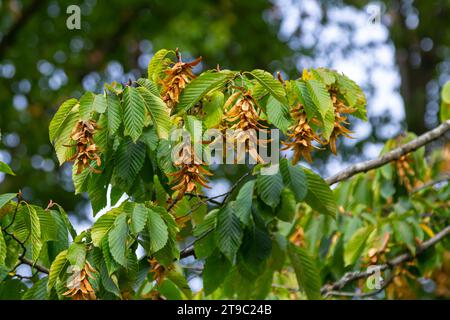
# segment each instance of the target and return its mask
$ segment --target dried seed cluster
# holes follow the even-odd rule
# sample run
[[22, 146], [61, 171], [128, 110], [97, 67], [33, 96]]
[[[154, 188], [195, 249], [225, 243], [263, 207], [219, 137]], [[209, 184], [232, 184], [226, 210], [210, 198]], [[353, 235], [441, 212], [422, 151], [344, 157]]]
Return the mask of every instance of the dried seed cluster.
[[[234, 144], [236, 141], [238, 144], [245, 143], [245, 151], [249, 153], [249, 155], [259, 163], [264, 163], [264, 161], [258, 152], [257, 147], [259, 145], [263, 145], [269, 141], [266, 140], [258, 139], [257, 133], [267, 129], [268, 127], [262, 123], [262, 121], [255, 107], [256, 103], [252, 96], [250, 91], [245, 92], [239, 91], [231, 95], [224, 105], [225, 114], [222, 127], [224, 132], [227, 128], [234, 130], [233, 134], [226, 136], [227, 141]], [[237, 161], [239, 162], [241, 157], [245, 156], [245, 152], [237, 155]]]
[[306, 113], [302, 104], [300, 104], [291, 110], [291, 115], [295, 122], [295, 123], [290, 129], [288, 134], [289, 140], [287, 141], [283, 141], [284, 146], [283, 150], [289, 149], [293, 150], [294, 154], [292, 162], [297, 163], [301, 157], [305, 158], [308, 162], [312, 162], [311, 151], [315, 148], [312, 141], [321, 142], [319, 136], [315, 134], [311, 127], [308, 123]]
[[[75, 155], [71, 157], [68, 161], [75, 161], [75, 165], [77, 166], [77, 174], [80, 174], [85, 168], [89, 168], [92, 171], [96, 173], [100, 173], [100, 171], [93, 168], [90, 164], [92, 160], [96, 161], [98, 167], [100, 167], [102, 162], [100, 157], [98, 148], [95, 143], [93, 139], [97, 126], [96, 122], [92, 120], [81, 120], [77, 122], [77, 123], [71, 133], [71, 138], [76, 141], [76, 151]], [[72, 147], [71, 145], [66, 147]]]
[[193, 61], [188, 63], [182, 62], [177, 50], [178, 62], [171, 67], [165, 70], [166, 77], [161, 81], [162, 85], [162, 90], [161, 95], [163, 100], [171, 110], [179, 101], [179, 97], [181, 92], [186, 86], [190, 81], [196, 78], [191, 69], [198, 64], [203, 59], [200, 57]]
[[177, 191], [178, 193], [178, 200], [187, 192], [197, 192], [198, 184], [204, 187], [209, 188], [207, 184], [207, 180], [205, 176], [210, 176], [213, 174], [211, 172], [204, 168], [205, 163], [199, 161], [195, 155], [195, 151], [193, 147], [188, 148], [182, 148], [178, 158], [175, 162], [175, 166], [178, 167], [178, 171], [177, 171], [168, 175], [173, 177], [172, 186], [173, 184], [172, 190]]
[[412, 162], [411, 156], [410, 158], [409, 155], [402, 155], [395, 163], [396, 171], [398, 175], [400, 183], [400, 184], [404, 185], [407, 190], [411, 191], [413, 187], [411, 181], [414, 181], [414, 177], [415, 173], [411, 166]]
[[[315, 147], [313, 144], [314, 141], [324, 146], [329, 144], [331, 151], [335, 154], [337, 153], [336, 146], [336, 140], [341, 135], [351, 139], [352, 132], [344, 126], [349, 124], [347, 117], [343, 114], [350, 114], [356, 111], [356, 109], [347, 106], [342, 99], [339, 98], [339, 92], [335, 89], [330, 89], [334, 112], [334, 127], [329, 139], [323, 139], [320, 134], [316, 134], [308, 122], [307, 116], [304, 107], [301, 103], [291, 110], [291, 115], [295, 124], [289, 128], [288, 141], [282, 143], [286, 146], [283, 150], [290, 149], [294, 150], [294, 154], [292, 162], [297, 163], [302, 157], [309, 162], [312, 162], [311, 153]], [[310, 120], [313, 123], [320, 124], [316, 117]]]
[[334, 128], [329, 140], [330, 149], [335, 155], [337, 154], [336, 145], [336, 139], [341, 135], [342, 135], [348, 138], [353, 138], [349, 135], [353, 133], [347, 128], [343, 125], [348, 125], [347, 117], [342, 114], [350, 114], [356, 111], [356, 109], [346, 106], [342, 100], [338, 98], [338, 94], [335, 89], [331, 91], [331, 96], [333, 104], [335, 116]]
[[81, 271], [75, 273], [71, 276], [70, 280], [67, 286], [69, 290], [63, 293], [64, 296], [69, 297], [74, 300], [96, 300], [97, 298], [94, 290], [89, 280], [95, 278], [94, 274], [98, 273], [90, 264], [87, 260], [84, 267]]
[[166, 272], [166, 268], [157, 261], [156, 259], [152, 258], [148, 260], [151, 267], [150, 272], [154, 274], [153, 278], [157, 283], [158, 284], [162, 283], [163, 279], [164, 280]]

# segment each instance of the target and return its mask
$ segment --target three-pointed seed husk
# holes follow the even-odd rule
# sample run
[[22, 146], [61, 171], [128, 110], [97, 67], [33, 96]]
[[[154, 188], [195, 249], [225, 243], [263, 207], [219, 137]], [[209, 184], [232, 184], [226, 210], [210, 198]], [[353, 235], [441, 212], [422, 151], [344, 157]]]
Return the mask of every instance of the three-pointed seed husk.
[[92, 267], [88, 261], [86, 261], [84, 268], [80, 271], [73, 275], [67, 285], [68, 291], [64, 292], [63, 295], [70, 298], [74, 300], [96, 300], [97, 298], [94, 290], [89, 280], [94, 278], [97, 271]]
[[178, 61], [171, 67], [165, 70], [164, 73], [166, 74], [165, 78], [161, 81], [162, 85], [162, 90], [161, 95], [163, 100], [170, 109], [174, 108], [174, 107], [179, 101], [179, 97], [182, 91], [186, 86], [189, 82], [196, 78], [191, 69], [198, 64], [202, 60], [202, 56], [189, 63], [182, 62], [177, 50]]
[[[77, 174], [80, 174], [85, 168], [89, 168], [92, 171], [96, 173], [100, 173], [101, 171], [93, 168], [91, 165], [91, 161], [95, 160], [98, 167], [100, 167], [102, 162], [100, 157], [99, 150], [95, 143], [93, 139], [95, 132], [98, 127], [94, 120], [79, 120], [76, 124], [71, 133], [71, 139], [76, 141], [76, 153], [67, 161], [75, 161], [74, 165], [78, 166], [77, 167]], [[69, 145], [65, 147], [73, 147], [73, 145]]]

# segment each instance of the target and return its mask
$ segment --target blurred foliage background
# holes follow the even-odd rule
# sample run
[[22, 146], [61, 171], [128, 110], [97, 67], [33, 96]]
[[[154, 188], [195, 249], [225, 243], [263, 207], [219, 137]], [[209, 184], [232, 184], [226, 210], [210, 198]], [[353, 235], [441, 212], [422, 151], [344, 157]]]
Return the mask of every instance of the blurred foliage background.
[[[70, 97], [79, 97], [84, 90], [100, 92], [104, 82], [125, 82], [145, 74], [148, 61], [158, 49], [179, 47], [185, 59], [203, 56], [202, 68], [212, 68], [219, 64], [222, 68], [243, 69], [263, 68], [275, 72], [281, 70], [283, 77], [298, 77], [303, 68], [325, 66], [345, 72], [363, 86], [368, 97], [369, 125], [355, 123], [355, 142], [337, 147], [344, 151], [339, 156], [316, 159], [312, 167], [326, 174], [347, 163], [374, 156], [381, 150], [382, 142], [406, 130], [419, 134], [438, 124], [439, 91], [450, 75], [450, 1], [389, 0], [374, 2], [365, 1], [259, 0], [248, 1], [226, 0], [213, 1], [149, 0], [112, 1], [94, 0], [47, 1], [43, 0], [0, 0], [0, 127], [2, 134], [0, 145], [0, 160], [8, 162], [17, 173], [16, 177], [0, 176], [0, 193], [22, 190], [26, 200], [43, 206], [51, 199], [61, 204], [76, 217], [82, 219], [90, 209], [86, 198], [74, 196], [71, 180], [71, 164], [59, 168], [48, 138], [48, 123], [61, 102]], [[81, 7], [81, 30], [70, 30], [66, 27], [67, 7], [74, 4]], [[225, 168], [216, 175], [232, 180], [239, 176], [235, 168]]]

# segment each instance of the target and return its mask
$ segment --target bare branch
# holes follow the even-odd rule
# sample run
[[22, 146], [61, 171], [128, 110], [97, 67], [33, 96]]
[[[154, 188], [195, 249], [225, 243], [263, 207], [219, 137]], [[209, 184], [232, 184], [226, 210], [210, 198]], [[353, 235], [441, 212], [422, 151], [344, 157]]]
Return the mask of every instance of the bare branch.
[[352, 165], [340, 172], [324, 180], [330, 185], [349, 178], [356, 174], [369, 171], [369, 170], [380, 167], [390, 162], [398, 159], [402, 156], [406, 154], [414, 151], [434, 140], [444, 135], [450, 128], [450, 120], [447, 120], [434, 129], [427, 132], [413, 140], [377, 158]]
[[439, 183], [444, 182], [450, 180], [450, 172], [444, 174], [435, 180], [432, 180], [425, 183], [417, 187], [412, 190], [412, 193], [416, 193], [433, 186]]
[[328, 284], [322, 287], [321, 292], [323, 295], [327, 295], [330, 292], [341, 290], [343, 288], [349, 283], [359, 279], [366, 278], [372, 275], [378, 271], [383, 271], [387, 269], [391, 269], [402, 263], [413, 259], [422, 253], [429, 248], [433, 246], [447, 236], [450, 235], [450, 226], [447, 226], [433, 237], [425, 241], [417, 247], [415, 256], [408, 252], [400, 255], [390, 260], [385, 264], [378, 265], [378, 268], [373, 268], [370, 272], [366, 270], [359, 272], [349, 272], [345, 274], [341, 279], [332, 284]]
[[49, 269], [48, 269], [45, 267], [37, 264], [30, 260], [25, 257], [21, 257], [20, 260], [22, 263], [28, 265], [37, 270], [43, 273], [48, 274], [49, 274]]

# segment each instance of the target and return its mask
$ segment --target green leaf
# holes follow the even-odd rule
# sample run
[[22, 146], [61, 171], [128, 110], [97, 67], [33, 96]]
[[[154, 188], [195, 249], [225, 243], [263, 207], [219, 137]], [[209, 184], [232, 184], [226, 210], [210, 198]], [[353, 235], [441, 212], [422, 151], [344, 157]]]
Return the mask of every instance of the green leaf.
[[0, 266], [4, 265], [5, 264], [5, 260], [7, 253], [7, 249], [5, 240], [3, 236], [2, 229], [0, 226]]
[[39, 222], [40, 223], [41, 237], [42, 242], [52, 241], [56, 241], [58, 240], [57, 235], [57, 226], [55, 220], [52, 215], [51, 211], [47, 211], [42, 208], [37, 206], [33, 206], [38, 216]]
[[286, 93], [282, 84], [272, 76], [269, 72], [260, 69], [256, 69], [251, 72], [251, 74], [265, 89], [269, 91], [269, 93], [281, 103], [287, 104]]
[[102, 215], [94, 224], [91, 229], [91, 236], [94, 246], [99, 247], [101, 246], [101, 243], [103, 238], [109, 231], [113, 226], [119, 211], [118, 209], [114, 209]]
[[106, 291], [110, 292], [116, 296], [120, 299], [122, 298], [121, 295], [118, 283], [117, 276], [113, 274], [108, 274], [108, 270], [106, 269], [105, 264], [102, 264], [100, 271], [100, 274], [101, 282]]
[[108, 94], [106, 97], [107, 106], [107, 110], [108, 128], [110, 134], [112, 135], [116, 133], [120, 126], [122, 122], [123, 115], [122, 114], [122, 109], [119, 98], [114, 94]]
[[56, 205], [59, 211], [61, 217], [69, 232], [73, 239], [75, 239], [77, 235], [77, 234], [73, 226], [68, 217], [68, 215], [64, 209], [58, 204], [56, 202], [55, 206]]
[[40, 254], [42, 246], [41, 233], [41, 229], [40, 224], [39, 217], [35, 208], [34, 207], [27, 204], [27, 206], [28, 212], [30, 216], [31, 228], [31, 234], [30, 239], [31, 237], [32, 251], [32, 260], [36, 262]]
[[317, 300], [321, 299], [320, 288], [321, 290], [321, 285], [320, 274], [315, 261], [308, 253], [304, 248], [297, 247], [292, 244], [288, 244], [288, 254], [295, 272], [298, 284], [305, 292], [308, 298], [312, 300]]
[[23, 295], [22, 299], [25, 300], [46, 300], [48, 299], [47, 290], [48, 277], [44, 277], [35, 282], [34, 285]]
[[145, 113], [145, 103], [142, 97], [137, 89], [129, 86], [125, 88], [123, 95], [124, 107], [124, 118], [125, 134], [131, 137], [134, 143], [136, 142], [142, 133], [144, 125]]
[[324, 125], [324, 136], [327, 141], [331, 133], [330, 128], [333, 129], [334, 123], [334, 112], [333, 103], [325, 85], [317, 80], [307, 80], [306, 83], [306, 87], [311, 98], [316, 107], [322, 121]]
[[150, 240], [150, 245], [149, 252], [156, 252], [164, 247], [168, 240], [168, 230], [167, 226], [164, 221], [158, 213], [151, 209], [147, 209], [148, 213], [147, 224], [147, 229], [149, 234]]
[[214, 229], [216, 228], [217, 221], [217, 217], [219, 210], [217, 209], [213, 209], [206, 215], [201, 223], [200, 223], [194, 228], [193, 235], [197, 237], [203, 237]]
[[289, 109], [288, 105], [281, 103], [272, 96], [270, 96], [267, 101], [266, 108], [268, 120], [284, 133], [287, 133], [288, 129], [292, 124], [292, 120], [289, 114]]
[[176, 264], [174, 269], [169, 270], [166, 274], [167, 278], [171, 280], [186, 296], [188, 299], [192, 299], [192, 292], [186, 278], [183, 274], [183, 270], [178, 266]]
[[136, 81], [138, 84], [140, 86], [145, 88], [149, 91], [154, 95], [158, 97], [160, 96], [159, 90], [157, 85], [152, 81], [148, 79], [142, 78], [141, 78]]
[[179, 113], [187, 111], [191, 108], [204, 97], [207, 93], [211, 91], [219, 88], [224, 85], [226, 81], [230, 79], [235, 73], [228, 71], [222, 71], [220, 72], [207, 72], [203, 73], [198, 77], [189, 83], [183, 91], [180, 97], [179, 102], [176, 107], [176, 112]]
[[258, 193], [262, 201], [274, 209], [279, 204], [280, 200], [281, 193], [283, 188], [283, 180], [281, 175], [279, 171], [275, 174], [269, 175], [263, 175], [259, 174], [257, 177], [256, 182]]
[[154, 83], [158, 83], [161, 77], [162, 71], [164, 69], [168, 66], [168, 62], [166, 58], [169, 54], [173, 54], [176, 53], [172, 50], [162, 49], [155, 53], [150, 62], [148, 65], [148, 79], [152, 80]]
[[[57, 156], [58, 160], [61, 165], [68, 159], [74, 155], [76, 151], [74, 144], [76, 143], [71, 138], [71, 133], [73, 129], [79, 120], [79, 116], [77, 110], [78, 103], [69, 115], [68, 115], [63, 124], [63, 126], [54, 140], [54, 146]], [[71, 145], [73, 147], [67, 147]]]
[[148, 216], [148, 209], [142, 204], [135, 204], [132, 209], [131, 216], [131, 222], [130, 229], [132, 233], [136, 235], [143, 230], [146, 224]]
[[313, 209], [317, 211], [322, 214], [326, 214], [336, 219], [337, 209], [337, 204], [333, 192], [328, 185], [320, 176], [305, 168], [302, 168], [306, 175], [307, 185], [307, 193], [305, 199], [306, 203]]
[[393, 227], [395, 236], [397, 242], [402, 243], [404, 243], [411, 252], [414, 255], [416, 251], [416, 246], [414, 238], [414, 233], [413, 228], [408, 222], [404, 221], [395, 221], [392, 223]]
[[75, 99], [69, 99], [62, 103], [58, 110], [55, 114], [50, 123], [49, 128], [49, 138], [52, 143], [53, 143], [55, 139], [60, 133], [64, 127], [64, 123], [65, 123], [70, 113], [74, 108], [74, 106], [79, 102]]
[[334, 75], [336, 77], [337, 83], [339, 90], [344, 97], [350, 107], [357, 109], [358, 110], [351, 115], [366, 121], [367, 121], [366, 110], [365, 105], [366, 107], [366, 98], [362, 90], [354, 81], [350, 79], [346, 76], [342, 74], [335, 72]]
[[0, 195], [0, 209], [9, 202], [17, 196], [17, 194], [15, 193], [8, 193]]
[[328, 86], [333, 84], [336, 82], [336, 78], [334, 74], [334, 72], [329, 72], [331, 71], [325, 68], [318, 68], [316, 69], [311, 69], [311, 71], [314, 75], [317, 78], [326, 85]]
[[277, 211], [277, 216], [280, 220], [288, 222], [291, 222], [295, 215], [296, 211], [296, 203], [295, 196], [292, 190], [287, 188], [284, 188], [281, 195], [281, 206]]
[[280, 169], [283, 179], [285, 185], [289, 186], [294, 193], [297, 201], [303, 201], [306, 196], [308, 187], [307, 184], [306, 175], [301, 166], [292, 165], [287, 159], [281, 159], [280, 164]]
[[60, 252], [52, 263], [50, 268], [47, 286], [47, 291], [50, 292], [51, 290], [55, 285], [57, 281], [67, 262], [67, 250], [65, 250]]
[[75, 190], [75, 194], [79, 194], [88, 191], [88, 188], [91, 174], [91, 170], [88, 169], [90, 168], [85, 168], [81, 173], [77, 174], [77, 166], [72, 166], [72, 179], [74, 186]]
[[217, 217], [216, 237], [218, 246], [220, 250], [228, 259], [232, 264], [234, 264], [237, 252], [242, 242], [243, 234], [243, 229], [240, 222], [239, 218], [235, 215], [234, 210], [235, 202], [230, 202], [229, 204], [219, 210]]
[[72, 243], [69, 248], [67, 252], [67, 259], [70, 263], [72, 265], [76, 266], [80, 268], [80, 270], [84, 268], [86, 256], [86, 248], [85, 244], [81, 243]]
[[244, 225], [249, 225], [251, 220], [251, 212], [253, 197], [255, 182], [255, 180], [252, 180], [245, 183], [240, 190], [236, 198], [235, 213], [236, 215]]
[[441, 98], [444, 103], [449, 104], [450, 104], [450, 81], [447, 81], [444, 85], [441, 92]]
[[374, 229], [373, 226], [367, 226], [359, 229], [353, 234], [349, 241], [345, 244], [344, 251], [344, 258], [345, 266], [353, 265], [360, 256], [365, 247], [367, 241]]
[[111, 229], [108, 234], [108, 239], [109, 243], [110, 251], [114, 259], [121, 265], [125, 267], [127, 266], [127, 258], [126, 254], [127, 248], [127, 240], [128, 232], [127, 217], [126, 213], [122, 213], [117, 216]]
[[9, 166], [5, 163], [1, 161], [0, 162], [0, 172], [1, 172], [11, 175], [15, 176], [15, 174]]
[[215, 127], [220, 124], [223, 115], [224, 95], [221, 91], [215, 91], [210, 96], [206, 98], [203, 106], [203, 110], [205, 114], [203, 121], [206, 128], [211, 128]]
[[224, 281], [227, 275], [231, 269], [231, 264], [226, 257], [219, 252], [216, 253], [207, 258], [205, 262], [203, 271], [202, 275], [203, 281], [203, 286], [205, 291], [205, 295], [209, 295], [215, 291]]
[[145, 158], [146, 150], [144, 143], [140, 142], [136, 143], [136, 144], [131, 141], [127, 139], [120, 145], [116, 153], [116, 165], [115, 170], [117, 175], [129, 186], [133, 183], [137, 175], [143, 166]]
[[108, 235], [106, 235], [103, 239], [102, 241], [101, 248], [108, 275], [111, 275], [120, 268], [120, 266], [114, 259], [111, 254], [110, 247], [109, 249], [109, 244]]
[[300, 103], [304, 106], [308, 121], [311, 121], [314, 116], [318, 113], [318, 109], [317, 107], [310, 96], [306, 84], [306, 82], [302, 80], [299, 80], [295, 81], [295, 87], [293, 88], [297, 89], [297, 97]]
[[92, 207], [93, 214], [94, 218], [98, 212], [107, 206], [107, 183], [108, 183], [106, 175], [102, 174], [92, 174], [90, 179], [89, 179], [87, 192], [88, 192], [89, 199]]
[[170, 111], [167, 106], [160, 97], [153, 94], [145, 87], [140, 87], [137, 89], [143, 99], [143, 100], [150, 115], [157, 132], [158, 136], [163, 139], [167, 139], [172, 125], [170, 118]]
[[441, 122], [443, 122], [449, 119], [450, 119], [450, 81], [447, 81], [444, 85], [441, 92], [441, 99], [440, 114], [440, 118]]
[[93, 111], [93, 106], [95, 98], [95, 95], [91, 92], [86, 92], [80, 99], [79, 113], [80, 119], [85, 120], [86, 120], [90, 119]]
[[98, 94], [94, 96], [94, 99], [92, 107], [93, 111], [97, 112], [98, 113], [103, 113], [106, 111], [107, 107], [107, 103], [106, 96], [103, 94]]

